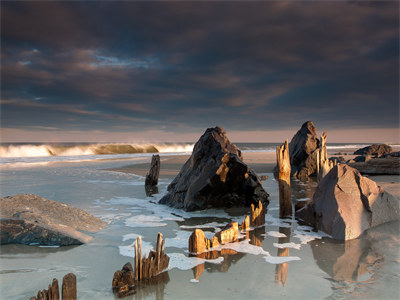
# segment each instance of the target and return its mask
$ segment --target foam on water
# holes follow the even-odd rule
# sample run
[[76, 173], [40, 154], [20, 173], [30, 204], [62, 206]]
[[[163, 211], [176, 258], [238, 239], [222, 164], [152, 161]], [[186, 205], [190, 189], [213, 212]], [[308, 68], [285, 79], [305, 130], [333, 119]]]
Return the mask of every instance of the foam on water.
[[282, 256], [283, 257], [276, 256], [265, 256], [264, 258], [266, 261], [267, 262], [271, 264], [278, 264], [287, 263], [287, 262], [300, 260], [300, 258], [296, 256], [286, 256], [288, 257]]
[[[123, 246], [119, 246], [119, 253], [124, 256], [131, 257], [135, 258], [135, 246], [134, 248], [135, 242], [131, 243], [133, 244]], [[154, 250], [151, 244], [152, 243], [146, 242], [142, 240], [142, 255], [146, 255], [147, 256], [150, 251], [150, 250]]]
[[131, 216], [131, 214], [129, 213], [119, 213], [113, 214], [109, 213], [111, 214], [104, 214], [97, 216], [100, 218], [108, 224], [112, 224], [115, 221], [120, 220], [127, 217]]
[[174, 247], [182, 249], [187, 249], [188, 247], [188, 240], [192, 232], [186, 231], [176, 231], [175, 229], [176, 236], [173, 238], [166, 238], [165, 241], [165, 247]]
[[163, 219], [157, 216], [153, 215], [135, 215], [125, 220], [125, 225], [131, 227], [161, 227], [169, 225], [166, 223], [162, 223]]
[[273, 245], [274, 247], [282, 249], [287, 248], [291, 248], [299, 250], [301, 248], [301, 244], [297, 244], [292, 242], [288, 243], [273, 243]]
[[[275, 231], [269, 231], [268, 233], [267, 231], [267, 235], [274, 237], [280, 238], [284, 238], [288, 236], [286, 234]], [[264, 235], [265, 237], [265, 234]]]
[[294, 230], [293, 232], [293, 236], [294, 238], [298, 238], [300, 240], [301, 244], [306, 244], [311, 241], [325, 237], [330, 237], [331, 239], [331, 236], [321, 231], [315, 232], [307, 232], [300, 230]]
[[135, 233], [132, 233], [124, 235], [123, 234], [122, 241], [132, 240], [136, 240], [138, 237], [142, 236], [140, 235]]
[[169, 253], [167, 254], [170, 258], [168, 270], [171, 270], [176, 268], [182, 270], [189, 270], [195, 267], [204, 263], [207, 263], [220, 264], [224, 261], [224, 257], [219, 257], [216, 259], [203, 259], [195, 257], [189, 257], [181, 253]]

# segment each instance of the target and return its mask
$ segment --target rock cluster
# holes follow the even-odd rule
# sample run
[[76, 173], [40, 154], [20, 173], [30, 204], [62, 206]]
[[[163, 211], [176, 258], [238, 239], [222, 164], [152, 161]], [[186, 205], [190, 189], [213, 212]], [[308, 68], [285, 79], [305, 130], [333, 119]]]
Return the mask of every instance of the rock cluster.
[[[69, 273], [63, 277], [62, 287], [61, 300], [77, 300], [77, 290], [76, 277], [73, 273]], [[58, 281], [55, 277], [50, 285], [49, 283], [48, 289], [39, 290], [36, 297], [31, 297], [30, 300], [60, 300], [60, 294]]]
[[302, 126], [299, 131], [295, 134], [291, 141], [289, 145], [289, 152], [291, 168], [291, 174], [296, 177], [300, 179], [305, 179], [311, 176], [315, 176], [317, 171], [318, 153], [320, 150], [320, 141], [317, 136], [315, 127], [312, 121], [306, 121]]
[[21, 194], [9, 197], [0, 197], [0, 216], [1, 220], [0, 235], [0, 244], [16, 243], [25, 244], [54, 245], [64, 246], [65, 245], [77, 245], [90, 241], [91, 237], [81, 231], [94, 232], [102, 229], [107, 225], [102, 220], [82, 210], [63, 203], [50, 200], [31, 194]]
[[312, 226], [327, 233], [335, 239], [344, 240], [354, 239], [360, 236], [363, 231], [370, 228], [386, 222], [395, 221], [400, 219], [400, 211], [399, 200], [390, 194], [380, 189], [375, 182], [363, 176], [356, 170], [344, 164], [339, 164], [332, 169], [319, 183], [312, 200], [310, 204], [296, 213], [296, 215]]
[[260, 181], [254, 171], [250, 169], [242, 160], [241, 151], [233, 144], [229, 141], [224, 130], [218, 126], [214, 128], [208, 128], [195, 145], [191, 156], [182, 168], [180, 172], [168, 187], [168, 192], [160, 201], [161, 204], [166, 204], [170, 206], [188, 211], [201, 210], [210, 207], [229, 207], [237, 205], [246, 206], [253, 204], [257, 204], [259, 200], [268, 203], [268, 193], [264, 190]]

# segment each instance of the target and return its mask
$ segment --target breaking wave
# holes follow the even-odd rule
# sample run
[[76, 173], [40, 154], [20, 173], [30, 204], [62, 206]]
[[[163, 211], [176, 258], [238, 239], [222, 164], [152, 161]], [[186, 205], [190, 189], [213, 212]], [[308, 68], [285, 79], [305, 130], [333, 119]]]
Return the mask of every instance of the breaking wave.
[[8, 158], [21, 157], [34, 157], [57, 156], [70, 156], [93, 155], [127, 154], [144, 153], [180, 153], [191, 152], [193, 148], [193, 144], [88, 144], [60, 145], [42, 144], [38, 145], [32, 144], [26, 144], [20, 145], [13, 144], [9, 145], [0, 145], [0, 157]]

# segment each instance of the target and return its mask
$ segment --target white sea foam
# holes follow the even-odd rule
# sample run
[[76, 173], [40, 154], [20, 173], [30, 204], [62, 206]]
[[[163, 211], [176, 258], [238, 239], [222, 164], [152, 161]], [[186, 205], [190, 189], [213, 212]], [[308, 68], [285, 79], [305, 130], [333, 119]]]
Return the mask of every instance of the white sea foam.
[[191, 279], [190, 282], [194, 283], [198, 283], [200, 281], [196, 279]]
[[187, 249], [188, 247], [188, 240], [191, 234], [191, 232], [185, 231], [175, 231], [176, 235], [174, 238], [166, 238], [165, 241], [165, 247], [174, 247], [182, 249]]
[[[132, 243], [132, 244], [124, 246], [119, 246], [119, 251], [121, 255], [129, 257], [135, 257], [135, 247], [134, 249], [135, 242]], [[149, 242], [146, 242], [142, 240], [142, 256], [146, 255], [146, 258], [151, 249], [152, 251], [153, 249], [153, 248]]]
[[283, 257], [285, 256], [280, 257], [272, 256], [265, 256], [264, 258], [266, 261], [267, 262], [271, 264], [280, 264], [292, 261], [300, 260], [300, 258], [296, 256], [291, 256]]
[[287, 248], [291, 248], [299, 250], [301, 248], [301, 244], [297, 244], [292, 242], [288, 243], [273, 243], [273, 245], [274, 247], [282, 249]]
[[286, 234], [275, 231], [270, 231], [266, 233], [268, 234], [267, 235], [274, 237], [280, 238], [284, 238], [288, 236]]
[[98, 215], [102, 220], [109, 224], [111, 224], [115, 221], [120, 220], [127, 217], [131, 216], [131, 214], [129, 213], [119, 213], [115, 214], [106, 214]]
[[138, 237], [142, 236], [140, 235], [135, 233], [132, 233], [124, 235], [123, 234], [122, 241], [132, 240], [136, 240]]
[[157, 216], [153, 215], [135, 215], [125, 220], [125, 225], [131, 227], [161, 227], [169, 225], [166, 223], [162, 223], [163, 219]]
[[169, 253], [167, 254], [170, 258], [168, 270], [171, 270], [176, 268], [182, 270], [189, 270], [195, 267], [204, 263], [207, 263], [220, 264], [224, 261], [224, 257], [219, 257], [216, 259], [208, 260], [210, 259], [203, 259], [195, 257], [189, 257], [181, 253]]
[[298, 202], [305, 202], [311, 200], [311, 198], [300, 198], [295, 200]]
[[215, 250], [224, 249], [229, 249], [233, 250], [237, 252], [250, 254], [257, 255], [265, 255], [269, 256], [270, 255], [268, 251], [266, 251], [261, 247], [253, 245], [249, 243], [250, 241], [251, 240], [247, 239], [240, 242], [234, 243], [230, 243], [218, 246], [219, 247], [214, 248]]
[[323, 237], [330, 237], [329, 235], [321, 231], [315, 232], [307, 232], [300, 230], [294, 230], [293, 233], [294, 234], [293, 236], [294, 238], [298, 238], [300, 240], [301, 244], [307, 244], [307, 243], [316, 239], [320, 239]]

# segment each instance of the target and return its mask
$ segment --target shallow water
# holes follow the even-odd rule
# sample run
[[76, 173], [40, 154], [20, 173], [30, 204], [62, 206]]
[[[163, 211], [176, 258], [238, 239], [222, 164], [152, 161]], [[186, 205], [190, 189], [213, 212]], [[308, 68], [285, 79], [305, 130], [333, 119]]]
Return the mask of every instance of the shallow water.
[[[79, 246], [54, 248], [18, 245], [1, 245], [1, 299], [26, 299], [37, 294], [37, 290], [46, 288], [54, 277], [61, 281], [65, 274], [72, 272], [77, 275], [78, 299], [115, 299], [110, 289], [113, 273], [128, 261], [133, 262], [133, 244], [137, 236], [142, 236], [143, 253], [155, 246], [157, 233], [161, 231], [166, 239], [165, 251], [171, 258], [169, 269], [160, 276], [159, 281], [150, 285], [140, 286], [137, 294], [126, 299], [204, 299], [214, 298], [249, 299], [280, 298], [303, 299], [336, 299], [365, 297], [370, 298], [399, 299], [399, 222], [382, 225], [359, 239], [345, 243], [331, 240], [292, 219], [278, 219], [278, 185], [271, 173], [263, 185], [271, 196], [265, 226], [249, 232], [248, 238], [239, 243], [224, 245], [213, 259], [204, 260], [188, 256], [188, 238], [195, 227], [203, 228], [209, 238], [229, 221], [242, 221], [249, 209], [213, 210], [188, 213], [157, 204], [173, 177], [161, 177], [159, 184], [159, 193], [147, 198], [143, 177], [132, 174], [105, 171], [104, 169], [149, 161], [146, 157], [124, 160], [53, 163], [22, 168], [6, 167], [1, 172], [1, 196], [23, 193], [33, 193], [49, 199], [67, 203], [86, 210], [106, 221], [109, 226], [104, 230], [94, 234], [92, 242]], [[295, 182], [293, 198], [306, 202], [311, 196], [316, 183]]]

